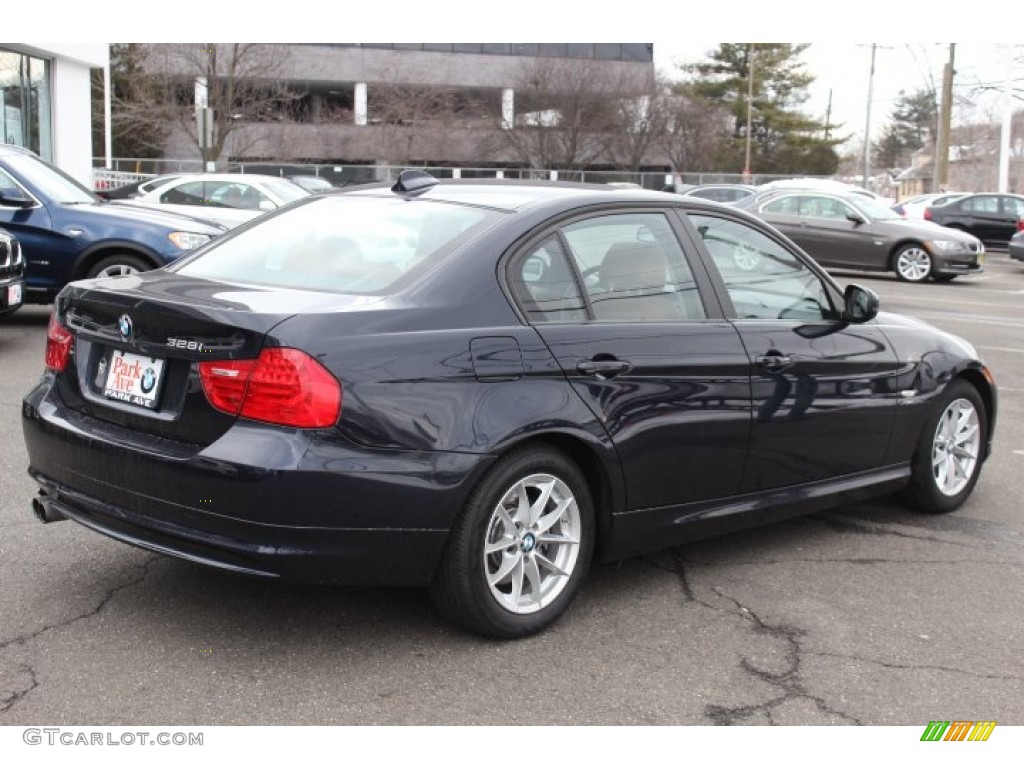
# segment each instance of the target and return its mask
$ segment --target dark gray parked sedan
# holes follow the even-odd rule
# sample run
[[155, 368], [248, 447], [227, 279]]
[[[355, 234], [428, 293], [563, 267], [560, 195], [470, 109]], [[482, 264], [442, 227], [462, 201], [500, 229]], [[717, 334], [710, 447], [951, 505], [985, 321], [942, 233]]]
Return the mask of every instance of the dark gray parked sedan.
[[918, 283], [930, 277], [943, 283], [963, 274], [981, 273], [985, 253], [981, 241], [969, 234], [926, 222], [908, 221], [885, 206], [857, 196], [808, 190], [785, 190], [765, 193], [734, 203], [736, 207], [747, 209], [782, 231], [826, 268], [884, 271], [894, 271], [901, 280]]

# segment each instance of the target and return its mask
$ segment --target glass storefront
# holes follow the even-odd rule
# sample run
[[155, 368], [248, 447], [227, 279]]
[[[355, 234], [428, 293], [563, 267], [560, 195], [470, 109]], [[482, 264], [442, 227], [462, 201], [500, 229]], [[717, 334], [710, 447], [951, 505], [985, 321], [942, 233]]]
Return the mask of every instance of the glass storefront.
[[30, 149], [45, 159], [52, 160], [50, 63], [46, 60], [0, 48], [0, 142], [22, 146]]

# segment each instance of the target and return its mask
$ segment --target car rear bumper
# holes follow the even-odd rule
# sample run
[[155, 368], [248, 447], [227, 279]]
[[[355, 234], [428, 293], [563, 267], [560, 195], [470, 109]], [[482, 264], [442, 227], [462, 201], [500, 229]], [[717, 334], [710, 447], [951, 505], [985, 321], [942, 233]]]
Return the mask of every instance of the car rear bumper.
[[1015, 260], [1024, 261], [1024, 244], [1016, 243], [1011, 241], [1008, 246], [1008, 251], [1010, 258]]
[[367, 450], [342, 441], [333, 430], [318, 432], [281, 429], [240, 421], [214, 444], [190, 454], [178, 445], [161, 450], [160, 442], [145, 443], [117, 425], [109, 425], [65, 407], [44, 380], [23, 402], [23, 429], [30, 462], [29, 472], [41, 487], [39, 501], [53, 517], [65, 516], [108, 536], [147, 549], [236, 572], [307, 582], [391, 585], [426, 585], [432, 577], [450, 530], [472, 486], [491, 461], [491, 457], [477, 454]]

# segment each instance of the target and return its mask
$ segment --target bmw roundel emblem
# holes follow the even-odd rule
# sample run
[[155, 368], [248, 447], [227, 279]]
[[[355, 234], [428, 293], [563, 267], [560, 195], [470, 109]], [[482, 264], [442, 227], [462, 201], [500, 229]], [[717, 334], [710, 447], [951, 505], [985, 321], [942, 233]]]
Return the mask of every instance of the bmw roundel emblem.
[[134, 327], [131, 318], [127, 315], [122, 315], [118, 320], [118, 331], [121, 338], [126, 341], [131, 339], [134, 333]]

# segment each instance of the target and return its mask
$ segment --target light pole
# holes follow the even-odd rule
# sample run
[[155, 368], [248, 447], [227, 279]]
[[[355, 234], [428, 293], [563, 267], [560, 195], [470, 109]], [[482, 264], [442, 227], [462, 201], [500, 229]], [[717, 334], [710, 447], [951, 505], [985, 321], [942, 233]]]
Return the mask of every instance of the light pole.
[[871, 47], [871, 59], [866, 110], [866, 117], [863, 158], [863, 184], [864, 188], [869, 189], [870, 167], [870, 158], [871, 140], [870, 136], [871, 116], [871, 110], [873, 91], [873, 82], [875, 70], [875, 64], [877, 44], [873, 43]]
[[749, 183], [751, 179], [751, 143], [752, 121], [752, 103], [754, 83], [754, 49], [753, 44], [748, 44], [748, 83], [745, 148], [745, 162], [743, 174], [744, 182]]

